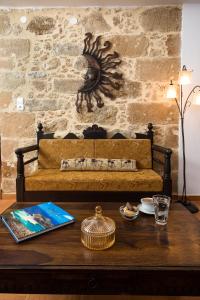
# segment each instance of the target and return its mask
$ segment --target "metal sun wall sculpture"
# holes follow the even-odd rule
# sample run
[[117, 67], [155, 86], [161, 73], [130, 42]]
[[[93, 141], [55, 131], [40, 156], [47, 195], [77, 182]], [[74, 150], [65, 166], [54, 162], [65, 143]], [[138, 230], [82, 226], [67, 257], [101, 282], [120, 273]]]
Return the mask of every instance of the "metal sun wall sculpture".
[[122, 74], [117, 72], [111, 72], [111, 70], [115, 70], [121, 62], [119, 58], [119, 53], [115, 52], [105, 55], [105, 54], [112, 46], [111, 42], [107, 41], [104, 42], [104, 47], [101, 47], [101, 36], [97, 36], [97, 38], [93, 41], [93, 37], [92, 33], [88, 32], [84, 40], [84, 47], [82, 55], [84, 56], [87, 61], [88, 65], [87, 71], [84, 77], [84, 83], [79, 89], [77, 93], [77, 97], [76, 104], [77, 112], [80, 113], [82, 109], [82, 105], [85, 100], [88, 112], [93, 112], [94, 102], [95, 99], [97, 107], [101, 108], [105, 105], [102, 99], [102, 94], [109, 98], [113, 101], [116, 97], [112, 90], [119, 90], [122, 85]]

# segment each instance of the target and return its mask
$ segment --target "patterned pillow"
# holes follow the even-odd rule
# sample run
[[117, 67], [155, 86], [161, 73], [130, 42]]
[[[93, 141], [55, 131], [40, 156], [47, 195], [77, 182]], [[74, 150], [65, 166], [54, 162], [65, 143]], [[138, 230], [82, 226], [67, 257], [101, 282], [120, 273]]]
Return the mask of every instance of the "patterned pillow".
[[63, 171], [81, 170], [90, 171], [119, 171], [137, 171], [136, 162], [136, 160], [128, 159], [115, 159], [95, 158], [77, 158], [75, 159], [71, 159], [61, 160], [61, 166], [60, 170]]

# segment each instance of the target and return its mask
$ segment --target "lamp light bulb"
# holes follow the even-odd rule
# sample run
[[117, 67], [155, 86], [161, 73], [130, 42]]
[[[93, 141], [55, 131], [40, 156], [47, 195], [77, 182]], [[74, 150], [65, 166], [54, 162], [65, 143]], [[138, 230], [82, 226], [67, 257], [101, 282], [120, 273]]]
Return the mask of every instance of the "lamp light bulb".
[[187, 70], [186, 66], [184, 65], [182, 69], [179, 73], [179, 84], [184, 85], [190, 84], [191, 82], [192, 75], [192, 71], [191, 70]]
[[173, 83], [172, 80], [171, 81], [167, 89], [167, 91], [166, 95], [167, 99], [175, 99], [177, 94], [176, 92], [176, 88]]

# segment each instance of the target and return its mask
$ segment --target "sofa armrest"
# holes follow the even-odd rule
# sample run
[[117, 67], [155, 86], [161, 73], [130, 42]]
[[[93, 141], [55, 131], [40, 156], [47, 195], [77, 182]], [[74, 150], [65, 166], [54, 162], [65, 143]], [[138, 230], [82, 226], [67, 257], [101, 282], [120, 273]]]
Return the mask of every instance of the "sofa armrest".
[[169, 148], [168, 148], [161, 146], [153, 144], [152, 146], [152, 150], [158, 152], [165, 154], [170, 154], [171, 155], [172, 154], [172, 150]]
[[25, 165], [30, 163], [38, 159], [38, 157], [34, 157], [30, 159], [25, 162], [24, 161], [24, 154], [30, 152], [40, 149], [39, 148], [37, 144], [35, 145], [33, 145], [16, 149], [15, 152], [17, 156], [17, 178], [21, 178], [24, 177], [24, 167]]
[[22, 154], [37, 150], [39, 149], [39, 147], [36, 143], [35, 145], [28, 146], [20, 148], [17, 148], [15, 151], [16, 155], [22, 155]]
[[[157, 145], [152, 145], [152, 158], [153, 162], [155, 162], [161, 165], [162, 165], [163, 171], [163, 193], [171, 197], [172, 193], [172, 189], [171, 170], [171, 161], [172, 149]], [[163, 160], [160, 159], [155, 157], [155, 152], [159, 153], [163, 156]]]

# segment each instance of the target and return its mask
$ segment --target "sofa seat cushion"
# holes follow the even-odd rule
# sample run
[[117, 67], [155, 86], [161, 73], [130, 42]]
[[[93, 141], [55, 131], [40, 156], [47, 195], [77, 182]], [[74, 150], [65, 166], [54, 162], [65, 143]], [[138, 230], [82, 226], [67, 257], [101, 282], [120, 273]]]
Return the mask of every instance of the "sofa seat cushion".
[[153, 191], [158, 192], [162, 191], [162, 180], [161, 176], [151, 169], [141, 169], [136, 172], [124, 172], [92, 171], [74, 171], [62, 172], [58, 169], [39, 169], [39, 170], [25, 178], [25, 187], [26, 191], [130, 191], [137, 192], [141, 191], [149, 192]]

